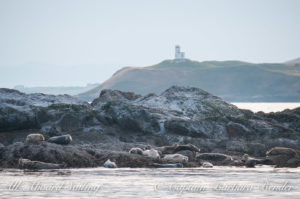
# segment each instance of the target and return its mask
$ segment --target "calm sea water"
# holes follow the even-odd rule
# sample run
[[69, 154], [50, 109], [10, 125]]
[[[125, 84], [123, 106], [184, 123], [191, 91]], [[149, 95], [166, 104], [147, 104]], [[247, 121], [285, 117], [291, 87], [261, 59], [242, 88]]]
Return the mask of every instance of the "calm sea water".
[[237, 106], [239, 108], [244, 109], [248, 109], [254, 112], [262, 111], [267, 113], [272, 112], [282, 111], [286, 109], [293, 109], [299, 107], [300, 107], [300, 103], [287, 103], [284, 102], [280, 103], [231, 103]]
[[89, 169], [75, 169], [46, 172], [24, 172], [20, 170], [5, 170], [0, 173], [0, 198], [19, 199], [64, 198], [86, 198], [90, 199], [95, 198], [193, 198], [276, 198], [280, 199], [285, 198], [300, 198], [300, 168], [292, 169], [275, 169], [271, 167], [264, 167], [248, 169], [249, 168], [223, 167], [210, 168], [212, 169], [196, 168], [170, 169], [132, 169], [128, 168], [116, 169], [97, 168]]

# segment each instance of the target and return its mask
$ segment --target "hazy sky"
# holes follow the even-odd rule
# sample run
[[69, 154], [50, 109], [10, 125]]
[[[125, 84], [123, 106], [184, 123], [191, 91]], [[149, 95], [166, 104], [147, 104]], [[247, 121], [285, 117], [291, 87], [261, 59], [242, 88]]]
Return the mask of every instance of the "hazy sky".
[[300, 0], [150, 0], [79, 0], [0, 0], [0, 87], [11, 87], [18, 84], [29, 86], [56, 86], [83, 85], [89, 82], [101, 82], [107, 79], [118, 69], [124, 66], [145, 66], [154, 64], [174, 57], [174, 45], [179, 44], [188, 58], [201, 61], [206, 60], [241, 60], [251, 62], [281, 62], [295, 58], [300, 57]]

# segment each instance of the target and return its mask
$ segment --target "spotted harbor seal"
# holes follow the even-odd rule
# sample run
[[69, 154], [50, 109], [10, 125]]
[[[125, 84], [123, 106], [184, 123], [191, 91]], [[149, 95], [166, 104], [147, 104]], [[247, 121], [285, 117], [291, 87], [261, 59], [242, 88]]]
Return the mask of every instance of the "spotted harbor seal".
[[136, 154], [143, 155], [143, 150], [141, 148], [135, 147], [136, 148], [131, 148], [129, 152], [131, 154]]
[[183, 165], [181, 163], [171, 164], [163, 164], [153, 163], [153, 166], [156, 168], [183, 168]]
[[188, 157], [181, 154], [170, 154], [166, 155], [161, 159], [164, 160], [170, 163], [183, 163], [188, 162]]
[[163, 154], [172, 154], [177, 153], [177, 152], [186, 150], [194, 152], [200, 152], [200, 149], [194, 145], [190, 144], [182, 145], [175, 144], [171, 146], [167, 146], [157, 147], [155, 148]]
[[37, 161], [32, 161], [28, 159], [19, 159], [18, 164], [19, 168], [24, 169], [36, 170], [45, 169], [58, 169], [63, 167], [62, 165], [58, 164], [48, 163]]
[[202, 165], [203, 168], [212, 168], [213, 166], [213, 164], [209, 162], [203, 162]]
[[155, 160], [160, 159], [160, 156], [157, 150], [153, 149], [149, 149], [151, 150], [147, 150], [143, 151], [143, 155], [150, 158]]
[[67, 134], [68, 135], [56, 136], [49, 138], [48, 142], [62, 145], [66, 145], [70, 143], [72, 140], [72, 139], [71, 135]]
[[108, 159], [104, 164], [103, 166], [106, 168], [117, 168], [117, 166], [115, 162], [110, 161], [110, 159]]
[[42, 141], [46, 140], [45, 139], [43, 135], [41, 134], [30, 134], [28, 135], [27, 136], [25, 142], [26, 144], [31, 143], [36, 143]]

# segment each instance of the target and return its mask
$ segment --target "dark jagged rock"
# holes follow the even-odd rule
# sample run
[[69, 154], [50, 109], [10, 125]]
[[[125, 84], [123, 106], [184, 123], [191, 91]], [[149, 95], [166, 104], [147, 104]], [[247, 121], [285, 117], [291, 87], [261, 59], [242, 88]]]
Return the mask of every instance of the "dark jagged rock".
[[93, 100], [92, 105], [93, 106], [95, 106], [100, 103], [108, 101], [130, 101], [135, 100], [138, 98], [143, 97], [140, 95], [138, 95], [132, 92], [124, 92], [116, 90], [112, 90], [104, 89], [106, 90], [102, 90], [99, 97]]
[[292, 110], [287, 109], [283, 111], [279, 112], [275, 112], [267, 113], [260, 112], [257, 114], [265, 118], [270, 119], [270, 121], [277, 122], [287, 127], [295, 130], [296, 131], [300, 132], [300, 107], [297, 108]]
[[[160, 135], [164, 136], [171, 142], [177, 142], [174, 137], [191, 137], [198, 141], [202, 140], [204, 144], [211, 143], [205, 150], [211, 151], [211, 147], [215, 145], [219, 146], [223, 151], [246, 153], [263, 156], [268, 148], [279, 146], [287, 146], [300, 149], [300, 134], [293, 129], [285, 126], [277, 122], [273, 122], [249, 111], [241, 110], [217, 97], [197, 88], [173, 86], [160, 95], [150, 95], [143, 97], [134, 97], [129, 99], [122, 97], [125, 93], [106, 90], [92, 105], [96, 112], [97, 119], [108, 125], [115, 125], [126, 131], [140, 132], [145, 135]], [[219, 145], [222, 141], [225, 145]], [[232, 144], [225, 144], [230, 141]]]
[[82, 121], [85, 116], [90, 115], [89, 105], [85, 102], [81, 101], [74, 97], [67, 95], [47, 95], [39, 93], [29, 94], [25, 94], [13, 89], [0, 89], [0, 131], [6, 131], [26, 129], [34, 129], [39, 128], [46, 123], [58, 121], [63, 114], [68, 113], [78, 116]]

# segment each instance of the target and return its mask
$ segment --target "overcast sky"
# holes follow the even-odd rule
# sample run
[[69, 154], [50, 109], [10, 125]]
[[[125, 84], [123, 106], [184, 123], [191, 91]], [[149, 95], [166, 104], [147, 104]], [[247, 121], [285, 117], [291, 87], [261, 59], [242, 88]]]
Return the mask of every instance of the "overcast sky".
[[170, 0], [82, 0], [0, 0], [0, 87], [12, 87], [19, 84], [27, 86], [59, 86], [82, 85], [95, 82], [100, 83], [110, 77], [116, 70], [125, 66], [148, 66], [174, 57], [174, 45], [179, 44], [186, 53], [186, 57], [197, 61], [212, 60], [239, 60], [251, 62], [281, 62], [300, 57], [300, 1], [295, 0]]

